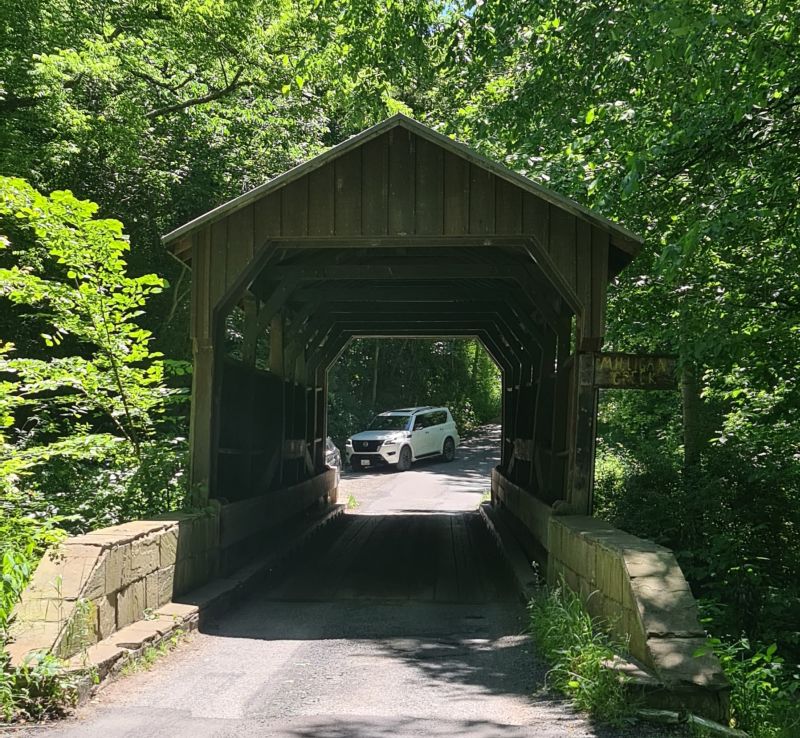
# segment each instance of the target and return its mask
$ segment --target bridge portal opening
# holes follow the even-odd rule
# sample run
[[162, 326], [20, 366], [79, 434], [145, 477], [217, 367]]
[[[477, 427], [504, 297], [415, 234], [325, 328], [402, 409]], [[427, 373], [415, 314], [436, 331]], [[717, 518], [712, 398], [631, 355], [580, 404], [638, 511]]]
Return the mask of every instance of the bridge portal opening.
[[603, 344], [606, 285], [635, 254], [641, 241], [626, 230], [404, 116], [395, 116], [174, 231], [163, 238], [192, 268], [192, 330], [194, 365], [191, 428], [191, 482], [196, 505], [220, 504], [221, 549], [234, 549], [246, 540], [267, 538], [292, 519], [337, 501], [335, 476], [324, 463], [331, 395], [329, 368], [354, 339], [379, 337], [477, 339], [501, 369], [500, 455], [492, 476], [492, 497], [537, 536], [538, 512], [559, 500], [576, 512], [590, 512], [596, 395], [593, 379], [594, 354]]

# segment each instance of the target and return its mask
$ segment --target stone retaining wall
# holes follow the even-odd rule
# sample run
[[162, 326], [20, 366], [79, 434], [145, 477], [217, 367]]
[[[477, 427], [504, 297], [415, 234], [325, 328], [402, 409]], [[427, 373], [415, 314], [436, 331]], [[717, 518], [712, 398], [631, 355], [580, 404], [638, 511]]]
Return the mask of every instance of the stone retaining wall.
[[215, 578], [224, 570], [225, 575], [250, 561], [257, 550], [276, 535], [275, 530], [307, 510], [317, 508], [335, 498], [336, 472], [330, 469], [306, 481], [259, 498], [226, 505], [213, 504], [201, 512], [171, 514], [145, 521], [136, 521], [101, 529], [68, 539], [44, 555], [16, 610], [11, 632], [12, 641], [7, 647], [14, 663], [21, 664], [32, 651], [48, 651], [67, 659], [135, 622], [151, 617], [167, 603]]
[[148, 613], [213, 577], [216, 573], [218, 540], [218, 507], [199, 513], [180, 513], [153, 520], [130, 522], [70, 538], [45, 554], [15, 611], [15, 619], [11, 632], [14, 641], [7, 647], [15, 662], [22, 663], [29, 652], [45, 649], [65, 658], [109, 636], [116, 631], [145, 617]]
[[695, 655], [706, 643], [705, 633], [700, 624], [695, 600], [673, 553], [668, 549], [620, 530], [600, 520], [585, 516], [570, 515], [568, 506], [551, 507], [528, 491], [509, 481], [496, 468], [492, 478], [493, 494], [499, 503], [510, 510], [546, 554], [548, 584], [554, 585], [562, 581], [582, 598], [591, 616], [604, 619], [611, 630], [626, 643], [632, 658], [648, 669], [656, 679], [642, 680], [649, 704], [654, 707], [688, 709], [716, 721], [727, 718], [729, 686], [717, 658], [712, 655]]
[[705, 633], [700, 624], [695, 600], [673, 553], [664, 547], [621, 531], [600, 520], [583, 516], [553, 516], [550, 521], [548, 571], [548, 583], [555, 584], [562, 580], [582, 597], [590, 614], [606, 621], [611, 631], [627, 642], [630, 654], [654, 673], [659, 683], [649, 685], [648, 703], [665, 708], [687, 708], [716, 720], [723, 720], [728, 714], [728, 685], [718, 660], [712, 655], [695, 655], [706, 643]]

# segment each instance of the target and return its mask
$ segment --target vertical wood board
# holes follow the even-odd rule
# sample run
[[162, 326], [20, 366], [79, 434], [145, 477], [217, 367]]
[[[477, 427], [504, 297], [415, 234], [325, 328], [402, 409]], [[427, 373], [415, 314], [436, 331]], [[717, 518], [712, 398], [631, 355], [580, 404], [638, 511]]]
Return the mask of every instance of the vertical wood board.
[[258, 200], [253, 204], [254, 210], [254, 253], [263, 248], [269, 240], [281, 235], [281, 219], [282, 199], [281, 192], [279, 191]]
[[362, 219], [363, 235], [378, 236], [386, 235], [388, 224], [388, 182], [389, 160], [389, 141], [388, 133], [364, 144], [362, 158]]
[[525, 233], [530, 235], [545, 252], [550, 253], [549, 236], [549, 232], [550, 208], [547, 202], [530, 193], [524, 193], [522, 206], [523, 208], [523, 229]]
[[304, 177], [289, 183], [282, 189], [281, 235], [285, 237], [302, 237], [308, 235], [309, 201], [309, 177]]
[[337, 236], [361, 235], [361, 149], [356, 149], [340, 157], [335, 160], [335, 231]]
[[473, 235], [495, 233], [495, 196], [496, 176], [475, 165], [470, 165], [469, 232]]
[[496, 231], [500, 234], [522, 234], [523, 222], [523, 191], [518, 187], [500, 178], [496, 178], [495, 208], [496, 212]]
[[210, 247], [206, 278], [208, 282], [207, 306], [209, 317], [213, 314], [214, 309], [218, 304], [225, 294], [228, 285], [227, 270], [229, 243], [228, 234], [229, 218], [212, 224], [210, 235]]
[[567, 283], [574, 291], [576, 287], [576, 255], [575, 251], [576, 231], [576, 218], [570, 214], [558, 208], [550, 207], [550, 254], [557, 268]]
[[389, 189], [388, 212], [388, 234], [393, 235], [410, 235], [414, 233], [415, 219], [414, 214], [415, 154], [416, 138], [408, 130], [397, 128], [389, 132]]
[[608, 268], [609, 234], [593, 226], [591, 235], [592, 281], [592, 299], [593, 305], [591, 329], [591, 336], [602, 339], [605, 333], [605, 315], [607, 294]]
[[443, 189], [444, 167], [443, 149], [424, 139], [417, 139], [416, 150], [416, 175], [415, 198], [416, 225], [415, 230], [418, 235], [439, 235], [443, 234], [444, 198]]
[[576, 259], [576, 293], [583, 310], [580, 328], [580, 337], [589, 338], [591, 334], [593, 303], [592, 292], [592, 258], [591, 227], [589, 223], [579, 219], [576, 223], [576, 243], [575, 247]]
[[251, 204], [238, 211], [232, 213], [228, 219], [226, 279], [226, 289], [231, 288], [252, 261], [253, 255], [254, 227], [254, 206]]
[[444, 152], [444, 229], [445, 235], [460, 235], [468, 232], [469, 226], [469, 163], [463, 159], [450, 152]]
[[308, 235], [320, 237], [332, 236], [334, 232], [334, 204], [335, 172], [333, 163], [328, 163], [308, 175], [309, 198], [308, 219]]

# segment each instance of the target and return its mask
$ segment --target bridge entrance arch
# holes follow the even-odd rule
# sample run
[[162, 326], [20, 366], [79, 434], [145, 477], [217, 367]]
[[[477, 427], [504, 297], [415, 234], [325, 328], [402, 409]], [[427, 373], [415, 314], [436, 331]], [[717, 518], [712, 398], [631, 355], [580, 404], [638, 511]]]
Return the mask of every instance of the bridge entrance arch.
[[625, 229], [405, 116], [396, 115], [276, 178], [165, 235], [163, 242], [192, 267], [192, 337], [194, 368], [191, 426], [191, 481], [196, 505], [215, 499], [233, 502], [276, 496], [289, 487], [308, 491], [293, 498], [293, 510], [335, 496], [325, 465], [327, 370], [354, 336], [469, 336], [479, 339], [502, 370], [503, 385], [501, 462], [495, 473], [492, 493], [525, 522], [532, 504], [562, 501], [577, 513], [590, 513], [596, 391], [586, 372], [603, 341], [607, 283], [636, 255], [642, 240]]

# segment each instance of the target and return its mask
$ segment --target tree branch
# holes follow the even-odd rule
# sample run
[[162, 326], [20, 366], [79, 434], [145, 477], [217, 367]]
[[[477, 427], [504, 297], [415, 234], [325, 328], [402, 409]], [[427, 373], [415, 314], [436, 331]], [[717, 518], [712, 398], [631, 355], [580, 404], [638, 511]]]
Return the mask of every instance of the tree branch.
[[145, 117], [149, 119], [153, 119], [192, 107], [210, 102], [229, 94], [235, 90], [248, 84], [246, 81], [239, 81], [244, 69], [240, 68], [230, 82], [224, 87], [213, 91], [205, 95], [189, 99], [182, 102], [154, 109], [146, 113]]

